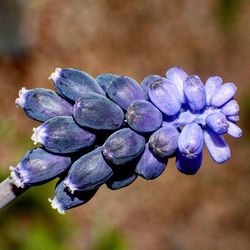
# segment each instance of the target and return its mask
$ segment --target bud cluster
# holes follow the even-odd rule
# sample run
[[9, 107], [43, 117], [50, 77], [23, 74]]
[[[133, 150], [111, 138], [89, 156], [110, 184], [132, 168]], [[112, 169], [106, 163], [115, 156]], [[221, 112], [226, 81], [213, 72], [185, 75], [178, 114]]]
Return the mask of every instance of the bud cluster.
[[94, 78], [82, 71], [70, 68], [62, 69], [57, 68], [50, 78], [53, 82], [56, 91], [42, 88], [28, 90], [22, 87], [16, 100], [17, 105], [31, 118], [42, 123], [35, 129], [31, 138], [35, 144], [39, 143], [43, 147], [29, 150], [16, 167], [10, 167], [12, 177], [16, 185], [21, 188], [46, 182], [59, 176], [60, 179], [55, 190], [55, 195], [53, 199], [49, 199], [53, 207], [62, 213], [66, 210], [85, 203], [91, 199], [101, 185], [106, 184], [108, 188], [115, 190], [126, 186], [134, 182], [138, 175], [147, 180], [155, 179], [162, 174], [166, 167], [169, 158], [176, 157], [176, 167], [181, 173], [192, 175], [198, 171], [202, 163], [202, 149], [205, 144], [213, 160], [221, 164], [230, 158], [230, 149], [222, 135], [227, 133], [234, 137], [241, 137], [242, 131], [236, 124], [239, 119], [239, 105], [234, 99], [237, 87], [232, 83], [223, 83], [221, 78], [217, 76], [210, 77], [204, 85], [199, 77], [195, 75], [187, 75], [181, 68], [173, 67], [168, 70], [165, 77], [157, 75], [150, 75], [145, 78], [140, 85], [136, 81], [129, 77], [110, 74], [102, 74]]

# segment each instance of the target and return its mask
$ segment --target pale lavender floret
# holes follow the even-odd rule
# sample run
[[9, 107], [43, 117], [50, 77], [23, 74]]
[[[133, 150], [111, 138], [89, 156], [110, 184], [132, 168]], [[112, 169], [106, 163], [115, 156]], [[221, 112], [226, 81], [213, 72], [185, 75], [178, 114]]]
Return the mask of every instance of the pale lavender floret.
[[212, 130], [217, 133], [219, 134], [223, 134], [227, 133], [229, 126], [229, 124], [226, 117], [223, 113], [219, 112], [215, 112], [217, 113], [213, 113], [207, 116], [206, 121], [207, 126]]
[[242, 130], [235, 124], [229, 121], [228, 122], [229, 124], [228, 131], [227, 131], [229, 135], [231, 135], [233, 137], [238, 138], [242, 136]]
[[70, 157], [55, 155], [48, 152], [41, 148], [36, 148], [28, 151], [20, 162], [15, 168], [11, 166], [10, 168], [11, 172], [11, 177], [14, 181], [15, 185], [22, 188], [36, 184], [49, 181], [54, 178], [58, 176], [68, 168], [71, 164], [71, 159]]
[[217, 76], [213, 76], [209, 77], [205, 84], [206, 96], [206, 103], [209, 107], [210, 105], [212, 96], [213, 96], [217, 89], [221, 86], [223, 82], [221, 77]]
[[185, 125], [180, 134], [178, 142], [178, 148], [181, 154], [183, 154], [187, 158], [191, 159], [197, 157], [198, 154], [202, 151], [203, 143], [203, 133], [201, 127], [197, 124], [193, 122], [192, 122]]
[[152, 83], [158, 81], [162, 81], [160, 80], [165, 79], [161, 76], [157, 75], [150, 75], [146, 77], [145, 77], [143, 81], [141, 82], [141, 86], [145, 94], [146, 99], [149, 100], [149, 88]]
[[237, 90], [237, 87], [232, 83], [225, 83], [219, 88], [218, 88], [214, 94], [211, 99], [211, 105], [215, 107], [219, 107], [223, 105], [231, 99], [235, 94]]
[[171, 125], [166, 126], [159, 129], [150, 136], [149, 141], [149, 145], [154, 154], [155, 154], [161, 157], [166, 157], [172, 155], [176, 150], [178, 146], [178, 143], [179, 133], [175, 126]]
[[198, 76], [194, 75], [191, 75], [187, 77], [183, 84], [185, 98], [186, 98], [188, 106], [190, 107], [191, 111], [195, 111], [194, 112], [203, 110], [205, 108], [206, 102], [206, 93], [205, 88], [201, 80]]
[[99, 147], [94, 150], [84, 155], [72, 164], [67, 176], [64, 181], [65, 186], [67, 187], [72, 194], [76, 191], [88, 191], [95, 190], [103, 184], [113, 175], [113, 171], [111, 167], [107, 164], [102, 155], [101, 151], [101, 147]]
[[188, 75], [184, 72], [182, 68], [176, 67], [171, 67], [166, 73], [166, 77], [177, 87], [179, 94], [181, 98], [182, 103], [186, 102], [185, 101], [185, 99], [183, 89], [183, 83], [187, 77]]
[[207, 128], [208, 129], [204, 130], [204, 141], [207, 148], [212, 158], [215, 162], [220, 164], [225, 162], [230, 159], [231, 155], [230, 149], [227, 143], [224, 138], [220, 135], [214, 132]]
[[200, 169], [202, 162], [202, 150], [196, 157], [191, 159], [189, 158], [188, 158], [179, 152], [176, 157], [176, 166], [179, 171], [184, 174], [188, 175], [192, 175], [196, 174], [199, 169]]
[[65, 186], [63, 182], [63, 180], [59, 180], [56, 187], [53, 199], [50, 198], [48, 199], [51, 204], [52, 208], [57, 210], [60, 214], [65, 214], [65, 211], [78, 206], [86, 203], [94, 196], [98, 189], [92, 191], [86, 192], [76, 192], [72, 195], [69, 190]]
[[232, 100], [228, 102], [222, 107], [221, 112], [227, 116], [233, 116], [238, 115], [240, 109], [238, 104], [237, 101], [233, 100]]
[[238, 115], [235, 115], [231, 116], [227, 116], [227, 119], [232, 122], [237, 123], [239, 120], [239, 116]]
[[177, 87], [167, 79], [163, 79], [162, 81], [158, 81], [154, 82], [150, 85], [149, 94], [150, 99], [152, 103], [166, 115], [169, 116], [173, 116], [177, 114], [180, 110], [181, 106], [181, 98], [178, 91]]
[[94, 143], [96, 136], [92, 133], [80, 127], [75, 123], [74, 119], [70, 116], [58, 116], [48, 120], [42, 124], [38, 127], [33, 129], [34, 132], [31, 138], [34, 142], [34, 144], [39, 143], [43, 145], [47, 150], [56, 153], [60, 153], [64, 154], [76, 152], [82, 149], [90, 146]]
[[145, 145], [145, 149], [138, 163], [137, 162], [136, 170], [135, 168], [136, 173], [142, 177], [147, 180], [151, 180], [156, 178], [160, 176], [166, 168], [168, 160], [166, 159], [164, 159], [153, 154], [153, 153], [150, 149], [148, 143]]

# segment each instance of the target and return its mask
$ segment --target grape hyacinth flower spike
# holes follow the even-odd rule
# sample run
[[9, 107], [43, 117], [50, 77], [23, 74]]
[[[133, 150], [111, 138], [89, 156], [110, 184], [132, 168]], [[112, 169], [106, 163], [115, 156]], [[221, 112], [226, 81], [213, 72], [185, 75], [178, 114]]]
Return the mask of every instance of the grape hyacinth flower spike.
[[61, 177], [55, 189], [54, 198], [49, 200], [52, 207], [60, 213], [89, 201], [104, 183], [110, 190], [117, 190], [132, 184], [139, 176], [147, 180], [152, 180], [162, 175], [166, 168], [169, 158], [175, 157], [176, 168], [182, 174], [195, 175], [201, 167], [203, 156], [203, 146], [205, 146], [214, 161], [219, 164], [226, 162], [231, 156], [231, 151], [224, 137], [227, 134], [238, 139], [242, 135], [242, 131], [237, 125], [240, 107], [234, 97], [238, 88], [232, 83], [224, 83], [220, 76], [210, 76], [204, 84], [199, 76], [193, 74], [189, 75], [179, 67], [173, 67], [168, 69], [165, 76], [151, 74], [145, 77], [140, 86], [133, 78], [116, 74], [106, 73], [93, 77], [87, 73], [78, 69], [68, 68], [63, 69], [57, 68], [50, 78], [53, 82], [56, 91], [42, 88], [28, 89], [22, 88], [16, 101], [16, 105], [22, 108], [28, 117], [42, 123], [33, 131], [32, 140], [36, 143], [40, 143], [42, 148], [30, 149], [16, 167], [10, 167], [10, 177], [0, 184], [0, 195], [5, 194], [0, 201], [0, 209], [29, 187], [47, 182], [57, 177]]

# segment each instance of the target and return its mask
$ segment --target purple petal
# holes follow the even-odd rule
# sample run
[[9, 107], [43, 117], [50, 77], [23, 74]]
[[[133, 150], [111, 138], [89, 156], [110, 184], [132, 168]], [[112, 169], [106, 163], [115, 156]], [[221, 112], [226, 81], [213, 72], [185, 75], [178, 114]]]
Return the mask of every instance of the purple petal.
[[232, 83], [225, 83], [218, 89], [216, 91], [211, 100], [211, 105], [215, 107], [219, 107], [223, 105], [231, 99], [235, 94], [237, 90], [237, 87]]
[[208, 129], [207, 129], [205, 130], [204, 131], [204, 141], [207, 148], [210, 154], [214, 161], [221, 164], [222, 163], [226, 162], [231, 156], [230, 148], [229, 147], [224, 138], [220, 135]]
[[227, 122], [229, 123], [228, 134], [232, 136], [233, 137], [238, 138], [242, 136], [242, 130], [235, 124], [231, 122]]
[[207, 126], [216, 133], [221, 134], [227, 133], [229, 125], [225, 115], [219, 112], [216, 113], [214, 113], [207, 116], [206, 121]]
[[187, 77], [188, 76], [181, 68], [177, 67], [171, 67], [166, 73], [166, 77], [177, 87], [179, 94], [181, 98], [182, 103], [186, 102], [185, 101], [183, 90], [183, 83]]
[[191, 159], [187, 158], [181, 154], [182, 153], [177, 154], [176, 159], [176, 166], [179, 171], [184, 174], [188, 175], [192, 175], [196, 174], [200, 167], [201, 167], [202, 161], [202, 150], [195, 158]]
[[227, 116], [233, 116], [238, 114], [239, 113], [239, 109], [240, 109], [238, 104], [237, 101], [233, 100], [230, 101], [223, 106], [221, 111], [223, 111], [221, 112]]
[[210, 105], [211, 99], [214, 94], [218, 88], [222, 85], [222, 81], [223, 82], [221, 77], [217, 76], [211, 76], [213, 77], [209, 77], [205, 84], [206, 96], [206, 104], [209, 105]]
[[191, 75], [186, 78], [186, 79], [183, 86], [184, 88], [184, 94], [186, 99], [189, 106], [192, 111], [198, 111], [203, 110], [206, 104], [206, 95], [205, 88], [202, 82], [198, 76], [194, 75]]

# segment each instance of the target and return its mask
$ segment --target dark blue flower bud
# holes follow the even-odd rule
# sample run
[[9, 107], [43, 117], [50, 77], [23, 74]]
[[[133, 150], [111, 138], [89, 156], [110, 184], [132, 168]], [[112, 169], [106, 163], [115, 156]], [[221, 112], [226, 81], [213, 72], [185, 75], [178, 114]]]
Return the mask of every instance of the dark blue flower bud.
[[180, 110], [181, 106], [181, 98], [178, 91], [177, 87], [167, 79], [163, 79], [162, 81], [156, 81], [151, 84], [149, 90], [149, 95], [150, 99], [155, 106], [168, 116], [172, 116], [177, 114]]
[[235, 115], [231, 116], [227, 116], [227, 119], [232, 122], [237, 123], [239, 120], [239, 116], [238, 115]]
[[223, 82], [221, 77], [217, 76], [211, 76], [213, 77], [209, 77], [205, 84], [206, 96], [206, 103], [209, 107], [210, 105], [212, 96], [213, 96], [217, 89], [221, 86]]
[[115, 79], [121, 76], [118, 75], [109, 73], [103, 73], [105, 74], [101, 74], [96, 77], [96, 79], [95, 79], [104, 91], [105, 92], [106, 92], [108, 84]]
[[220, 135], [207, 128], [208, 129], [204, 130], [204, 141], [207, 148], [210, 154], [214, 161], [221, 164], [228, 160], [231, 156], [230, 149], [224, 138]]
[[172, 125], [168, 125], [159, 129], [151, 135], [149, 141], [149, 145], [152, 151], [157, 155], [161, 157], [164, 157], [172, 155], [176, 150], [178, 146], [178, 142], [179, 134], [178, 130]]
[[137, 100], [139, 101], [134, 101], [128, 108], [126, 115], [126, 119], [130, 127], [131, 127], [138, 132], [152, 132], [158, 129], [162, 124], [162, 113], [151, 103], [147, 101], [141, 100]]
[[106, 160], [113, 163], [113, 164], [118, 165], [124, 164], [134, 159], [143, 151], [145, 144], [145, 138], [142, 136], [138, 134], [129, 128], [126, 128], [119, 130], [114, 133], [108, 137], [104, 144], [102, 152]]
[[72, 105], [70, 104], [54, 92], [48, 89], [41, 88], [37, 88], [29, 90], [22, 88], [19, 92], [19, 98], [17, 98], [15, 102], [17, 106], [21, 107], [25, 111], [26, 115], [32, 119], [43, 122], [53, 117], [63, 115], [72, 115]]
[[136, 100], [145, 100], [145, 96], [143, 91], [139, 84], [134, 80], [131, 78], [123, 76], [122, 76], [115, 79], [108, 84], [107, 90], [108, 96], [122, 108], [127, 111], [127, 109], [132, 102]]
[[51, 204], [52, 208], [57, 210], [60, 214], [65, 214], [65, 211], [70, 209], [81, 205], [86, 203], [94, 196], [98, 189], [87, 192], [75, 192], [73, 195], [65, 186], [62, 179], [57, 184], [55, 191], [54, 198], [52, 199], [48, 199]]
[[228, 121], [229, 124], [228, 131], [227, 131], [229, 135], [231, 135], [233, 137], [238, 138], [242, 136], [242, 131], [237, 125], [233, 123]]
[[67, 176], [64, 181], [64, 183], [72, 194], [76, 191], [88, 191], [95, 190], [107, 181], [113, 174], [112, 168], [109, 166], [103, 158], [101, 151], [101, 147], [99, 147], [94, 150], [88, 153], [81, 157], [75, 162], [74, 162], [69, 171]]
[[166, 77], [177, 87], [179, 94], [181, 98], [182, 103], [186, 102], [185, 101], [185, 99], [183, 89], [183, 83], [187, 77], [188, 76], [181, 68], [177, 67], [171, 67], [166, 73]]
[[191, 75], [187, 77], [183, 84], [184, 90], [184, 94], [188, 104], [191, 110], [195, 112], [198, 111], [200, 111], [204, 109], [206, 104], [206, 93], [205, 88], [202, 82], [198, 76], [194, 75]]
[[215, 107], [219, 107], [223, 105], [231, 99], [235, 94], [237, 90], [237, 87], [232, 83], [226, 83], [221, 86], [221, 87], [217, 89], [211, 99], [211, 105]]
[[123, 122], [124, 116], [122, 109], [116, 104], [107, 98], [101, 95], [95, 94], [87, 94], [82, 97], [76, 101], [73, 110], [73, 115], [77, 123], [82, 126], [94, 129], [101, 130], [113, 130], [117, 129], [121, 126]]
[[50, 79], [52, 79], [56, 89], [57, 93], [58, 93], [67, 99], [71, 101], [75, 101], [80, 97], [85, 94], [91, 93], [95, 93], [103, 95], [105, 94], [101, 87], [100, 86], [94, 78], [85, 72], [78, 70], [79, 69], [67, 68], [63, 69], [57, 68], [54, 73], [53, 72], [49, 78]]
[[199, 169], [200, 169], [202, 162], [202, 150], [196, 157], [191, 159], [187, 157], [180, 153], [177, 154], [176, 159], [176, 166], [179, 171], [184, 174], [188, 175], [192, 175], [196, 174]]
[[11, 166], [10, 168], [11, 172], [11, 177], [14, 181], [16, 186], [19, 187], [24, 188], [24, 187], [44, 182], [47, 182], [54, 178], [58, 176], [68, 168], [71, 164], [71, 158], [63, 156], [55, 155], [48, 152], [41, 148], [36, 148], [28, 151], [20, 162], [15, 168]]
[[50, 119], [45, 122], [38, 127], [33, 129], [34, 133], [31, 138], [35, 144], [38, 143], [42, 144], [46, 149], [52, 152], [57, 153], [71, 153], [76, 152], [83, 148], [90, 147], [94, 142], [96, 137], [93, 133], [87, 132], [89, 131], [83, 129], [77, 125], [72, 117], [68, 116], [59, 116]]
[[127, 169], [127, 166], [124, 166], [124, 168], [119, 168], [117, 171], [115, 167], [113, 170], [114, 170], [114, 174], [106, 183], [107, 187], [112, 190], [116, 190], [127, 186], [131, 184], [136, 180], [137, 176], [137, 175], [134, 171], [134, 169]]
[[146, 99], [149, 100], [149, 89], [151, 84], [156, 81], [162, 81], [164, 78], [158, 75], [150, 75], [146, 77], [145, 77], [143, 81], [141, 82], [141, 86], [145, 94]]
[[162, 174], [165, 169], [167, 165], [168, 160], [166, 159], [164, 159], [153, 154], [150, 149], [148, 144], [146, 144], [145, 149], [137, 165], [135, 170], [137, 174], [147, 180], [151, 180], [156, 178]]
[[240, 109], [238, 104], [237, 101], [233, 100], [230, 101], [223, 106], [221, 110], [223, 114], [225, 114], [227, 116], [234, 116], [238, 114], [239, 113], [239, 109]]
[[201, 127], [197, 124], [193, 122], [192, 122], [185, 125], [180, 134], [178, 142], [178, 146], [180, 153], [184, 155], [185, 157], [190, 159], [195, 158], [197, 157], [202, 150], [203, 144], [203, 133]]
[[223, 113], [217, 112], [212, 114], [211, 114], [207, 116], [206, 121], [207, 126], [216, 133], [221, 134], [227, 133], [229, 125], [228, 121], [227, 121], [226, 117]]

